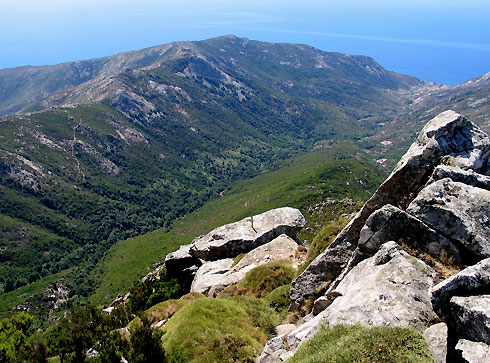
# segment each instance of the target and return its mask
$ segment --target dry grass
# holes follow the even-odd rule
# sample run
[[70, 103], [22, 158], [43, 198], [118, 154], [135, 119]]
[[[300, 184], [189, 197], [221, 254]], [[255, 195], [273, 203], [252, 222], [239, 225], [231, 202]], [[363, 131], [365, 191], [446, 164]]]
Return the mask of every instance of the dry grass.
[[400, 245], [403, 250], [413, 256], [423, 261], [432, 268], [439, 274], [442, 279], [449, 277], [461, 271], [465, 267], [454, 263], [454, 258], [447, 255], [446, 251], [443, 250], [440, 255], [436, 257], [431, 255], [426, 252], [415, 249], [409, 246], [405, 243], [401, 243]]

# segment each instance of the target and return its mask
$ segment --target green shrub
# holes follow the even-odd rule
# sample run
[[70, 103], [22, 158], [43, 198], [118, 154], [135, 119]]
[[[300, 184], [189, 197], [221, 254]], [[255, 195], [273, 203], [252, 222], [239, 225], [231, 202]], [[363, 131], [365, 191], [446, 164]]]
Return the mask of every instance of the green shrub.
[[420, 333], [407, 329], [392, 327], [364, 327], [359, 325], [349, 326], [338, 325], [333, 327], [322, 327], [315, 337], [301, 346], [294, 356], [287, 363], [312, 363], [319, 362], [340, 363], [363, 362], [402, 363], [417, 362], [434, 362], [430, 357], [426, 342]]
[[226, 297], [242, 295], [261, 298], [266, 296], [279, 286], [290, 284], [296, 276], [296, 270], [294, 269], [289, 261], [280, 261], [278, 262], [272, 262], [255, 268], [248, 272], [242, 280], [236, 284], [228, 287], [221, 292], [217, 297]]
[[131, 348], [129, 355], [130, 361], [136, 363], [146, 363], [155, 362], [166, 363], [165, 352], [162, 346], [161, 339], [162, 334], [160, 331], [156, 331], [151, 328], [150, 323], [147, 319], [143, 318], [142, 323], [136, 327], [132, 333], [130, 338]]
[[136, 314], [141, 312], [163, 301], [180, 296], [180, 287], [178, 282], [175, 278], [168, 281], [154, 280], [138, 281], [130, 290], [130, 295], [128, 299], [128, 308], [129, 312]]
[[274, 310], [268, 307], [266, 303], [258, 299], [247, 297], [236, 297], [225, 299], [219, 299], [203, 298], [192, 301], [186, 305], [173, 316], [163, 328], [164, 334], [162, 338], [168, 361], [179, 362], [253, 362], [260, 353], [264, 344], [271, 337], [270, 332], [278, 321]]
[[266, 301], [270, 307], [275, 309], [278, 312], [286, 312], [290, 304], [290, 294], [291, 284], [287, 284], [279, 287], [275, 289], [268, 295], [264, 299], [265, 303]]

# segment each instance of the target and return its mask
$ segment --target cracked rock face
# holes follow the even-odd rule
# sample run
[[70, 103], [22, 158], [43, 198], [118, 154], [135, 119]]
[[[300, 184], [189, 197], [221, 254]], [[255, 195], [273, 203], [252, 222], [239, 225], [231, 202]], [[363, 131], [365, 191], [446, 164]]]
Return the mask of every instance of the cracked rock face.
[[452, 239], [458, 241], [473, 254], [481, 258], [490, 257], [490, 241], [488, 237], [490, 233], [490, 191], [458, 182], [446, 178], [438, 180], [424, 188], [408, 207], [407, 212], [415, 216], [436, 230], [441, 231]]
[[256, 216], [245, 218], [240, 221], [219, 227], [213, 230], [206, 235], [196, 238], [192, 243], [190, 247], [190, 254], [195, 257], [208, 261], [232, 257], [248, 252], [259, 246], [269, 242], [280, 235], [283, 234], [293, 237], [305, 226], [306, 220], [299, 210], [289, 207], [285, 207], [271, 210]]
[[460, 168], [443, 165], [437, 166], [432, 175], [430, 183], [434, 182], [434, 181], [443, 179], [448, 178], [455, 182], [458, 182], [466, 184], [470, 186], [490, 190], [490, 177], [476, 172], [472, 170], [465, 170]]
[[467, 268], [434, 286], [432, 290], [432, 297], [431, 299], [434, 310], [449, 326], [452, 320], [452, 314], [450, 308], [450, 301], [453, 296], [466, 296], [477, 295], [483, 293], [487, 293], [490, 288], [490, 258], [486, 258], [475, 265]]
[[380, 246], [387, 241], [402, 242], [413, 248], [424, 251], [434, 256], [440, 256], [443, 250], [448, 256], [453, 257], [456, 263], [460, 262], [459, 250], [451, 241], [441, 235], [417, 218], [391, 205], [387, 205], [372, 214], [368, 219], [360, 234], [360, 238], [358, 244], [358, 249], [369, 257], [378, 251]]
[[430, 292], [435, 276], [435, 272], [423, 262], [399, 249], [398, 245], [394, 242], [389, 242], [384, 244], [374, 256], [361, 262], [348, 273], [335, 290], [342, 295], [336, 298], [330, 306], [325, 310], [323, 319], [331, 325], [344, 324], [354, 324], [359, 323], [364, 325], [405, 327], [424, 331], [431, 319], [435, 318], [430, 301]]
[[415, 329], [423, 332], [430, 321], [436, 317], [432, 309], [430, 298], [430, 289], [436, 276], [435, 272], [423, 262], [401, 250], [395, 242], [389, 242], [382, 245], [379, 251], [374, 256], [363, 261], [351, 270], [342, 280], [335, 291], [338, 297], [323, 311], [289, 333], [275, 338], [268, 342], [258, 362], [278, 362], [292, 355], [299, 345], [312, 338], [323, 324], [335, 325], [340, 324], [356, 324], [382, 326], [395, 326]]
[[396, 206], [406, 206], [424, 186], [437, 166], [442, 162], [455, 167], [478, 171], [484, 167], [490, 153], [490, 139], [482, 130], [460, 115], [453, 111], [446, 111], [433, 118], [422, 130], [415, 141], [399, 162], [389, 177], [382, 183], [378, 189], [357, 214], [332, 243], [296, 280], [291, 291], [291, 309], [295, 310], [320, 287], [330, 283], [340, 275], [353, 255], [359, 239], [361, 230], [369, 216], [378, 209], [388, 204]]
[[461, 337], [474, 341], [486, 342], [485, 343], [490, 345], [490, 295], [478, 295], [476, 296], [466, 296], [468, 297], [456, 296], [452, 297], [450, 301], [450, 308], [452, 315], [452, 319]]

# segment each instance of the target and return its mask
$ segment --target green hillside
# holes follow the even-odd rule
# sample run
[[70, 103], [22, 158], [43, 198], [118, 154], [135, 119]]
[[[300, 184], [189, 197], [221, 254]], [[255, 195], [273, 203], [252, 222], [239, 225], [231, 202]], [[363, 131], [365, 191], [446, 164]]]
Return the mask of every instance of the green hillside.
[[[311, 240], [325, 222], [339, 218], [342, 214], [357, 211], [361, 202], [368, 198], [386, 175], [380, 169], [368, 161], [354, 157], [354, 153], [346, 154], [324, 150], [319, 150], [285, 162], [281, 169], [261, 175], [252, 179], [239, 182], [222, 196], [209, 202], [194, 212], [174, 222], [170, 230], [162, 229], [115, 244], [97, 267], [93, 275], [94, 280], [98, 282], [98, 287], [90, 300], [98, 304], [106, 304], [118, 294], [127, 291], [130, 284], [147, 273], [153, 264], [161, 262], [166, 254], [176, 249], [181, 245], [190, 243], [192, 239], [218, 226], [278, 207], [291, 206], [300, 209], [306, 217], [308, 230], [302, 232], [299, 237], [307, 242]], [[315, 211], [312, 207], [328, 200], [332, 203]], [[344, 144], [345, 150], [353, 145]]]
[[[102, 60], [112, 64], [115, 73], [106, 74], [103, 66], [85, 82], [27, 106], [28, 112], [0, 118], [0, 214], [7, 225], [0, 237], [0, 293], [18, 295], [15, 290], [70, 269], [62, 285], [69, 291], [67, 305], [81, 303], [96, 292], [101, 302], [124, 289], [151, 264], [179, 245], [216, 226], [254, 213], [285, 204], [300, 207], [307, 215], [309, 206], [327, 200], [318, 210], [338, 208], [338, 203], [328, 199], [350, 197], [349, 208], [354, 211], [358, 198], [365, 198], [378, 181], [360, 174], [364, 167], [355, 160], [356, 144], [375, 134], [380, 125], [405, 108], [411, 91], [424, 84], [417, 79], [385, 70], [371, 58], [324, 52], [305, 45], [265, 43], [229, 36], [198, 42], [173, 43], [160, 49], [158, 57], [148, 56], [142, 64], [137, 59], [144, 51]], [[127, 254], [124, 249], [139, 249], [137, 236], [156, 230], [175, 231], [187, 215], [200, 220], [197, 233], [176, 232], [176, 237], [158, 238], [160, 231], [148, 237], [157, 248], [143, 251], [147, 254], [128, 268], [113, 269], [114, 277], [100, 279], [93, 271], [105, 276], [104, 262]], [[306, 171], [304, 175], [287, 178], [281, 175], [256, 187], [239, 182], [285, 166], [282, 162], [317, 149], [324, 150], [332, 164]], [[226, 211], [223, 217], [204, 223], [204, 216], [190, 216], [210, 200], [217, 204], [206, 208]], [[220, 203], [233, 187], [247, 199]], [[319, 222], [305, 232], [305, 240], [311, 240]], [[56, 77], [64, 68], [55, 68], [49, 77]], [[106, 284], [117, 284], [120, 279], [120, 286], [100, 288]], [[354, 187], [359, 179], [366, 185]], [[117, 243], [121, 248], [110, 250]]]

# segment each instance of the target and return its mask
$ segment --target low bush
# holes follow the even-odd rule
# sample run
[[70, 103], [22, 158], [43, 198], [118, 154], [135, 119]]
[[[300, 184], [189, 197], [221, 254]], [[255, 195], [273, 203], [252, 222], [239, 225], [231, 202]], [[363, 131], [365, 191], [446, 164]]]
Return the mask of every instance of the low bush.
[[279, 287], [275, 289], [268, 295], [264, 299], [265, 303], [266, 301], [270, 307], [275, 309], [277, 312], [282, 313], [286, 312], [291, 302], [290, 298], [290, 294], [291, 284], [287, 284]]

